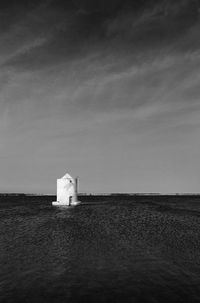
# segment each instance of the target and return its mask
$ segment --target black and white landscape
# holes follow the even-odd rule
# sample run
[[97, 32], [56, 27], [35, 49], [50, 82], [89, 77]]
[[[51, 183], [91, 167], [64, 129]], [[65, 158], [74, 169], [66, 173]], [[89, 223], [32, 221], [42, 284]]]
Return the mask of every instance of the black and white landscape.
[[154, 303], [173, 302], [177, 303], [200, 302], [200, 131], [200, 0], [195, 0], [1, 0], [0, 5], [0, 303], [46, 303], [117, 302]]

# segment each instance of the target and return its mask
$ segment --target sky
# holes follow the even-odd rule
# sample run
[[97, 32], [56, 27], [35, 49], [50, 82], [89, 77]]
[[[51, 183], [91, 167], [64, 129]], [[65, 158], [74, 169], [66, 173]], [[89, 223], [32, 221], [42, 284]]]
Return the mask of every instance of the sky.
[[80, 178], [80, 191], [90, 193], [125, 192], [129, 193], [138, 192], [146, 193], [153, 192], [168, 193], [189, 192], [200, 193], [200, 26], [200, 0], [86, 0], [50, 0], [36, 1], [24, 0], [12, 1], [8, 0], [0, 2], [0, 192], [56, 193], [56, 180], [67, 172]]

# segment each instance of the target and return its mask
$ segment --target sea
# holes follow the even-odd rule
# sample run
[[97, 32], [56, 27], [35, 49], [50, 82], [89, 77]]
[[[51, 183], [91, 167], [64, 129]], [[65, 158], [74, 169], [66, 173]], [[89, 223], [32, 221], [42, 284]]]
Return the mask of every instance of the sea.
[[56, 197], [42, 196], [10, 195], [1, 195], [0, 200], [0, 302], [40, 303], [81, 302], [87, 303], [110, 302], [156, 303], [169, 302], [200, 302], [200, 196], [184, 195], [165, 196], [157, 195], [144, 196], [140, 195], [83, 196], [79, 198], [83, 203], [75, 207], [55, 207], [50, 204]]

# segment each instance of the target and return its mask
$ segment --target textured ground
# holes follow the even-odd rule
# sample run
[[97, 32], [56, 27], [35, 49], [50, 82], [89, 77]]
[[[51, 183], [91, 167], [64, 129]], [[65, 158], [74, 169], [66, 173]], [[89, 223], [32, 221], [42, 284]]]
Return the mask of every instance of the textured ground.
[[51, 206], [52, 197], [26, 197], [22, 199], [18, 197], [6, 198], [1, 197], [2, 201], [0, 205], [0, 293], [1, 302], [125, 302], [200, 302], [200, 200], [198, 196], [191, 197], [187, 196], [178, 197], [156, 196], [133, 196], [91, 197], [82, 197], [83, 204], [74, 208], [56, 208]]

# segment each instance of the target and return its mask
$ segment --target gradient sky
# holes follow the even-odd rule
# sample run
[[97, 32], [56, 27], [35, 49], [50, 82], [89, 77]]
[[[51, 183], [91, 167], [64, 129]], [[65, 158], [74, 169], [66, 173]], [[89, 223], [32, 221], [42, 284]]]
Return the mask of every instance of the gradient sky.
[[136, 0], [77, 0], [11, 1], [7, 0], [0, 3], [0, 192], [56, 193], [56, 179], [68, 172], [75, 176], [80, 176], [80, 192], [200, 192], [200, 2], [196, 0]]

